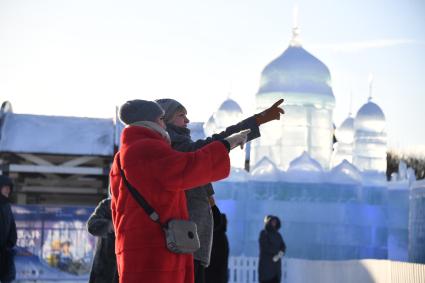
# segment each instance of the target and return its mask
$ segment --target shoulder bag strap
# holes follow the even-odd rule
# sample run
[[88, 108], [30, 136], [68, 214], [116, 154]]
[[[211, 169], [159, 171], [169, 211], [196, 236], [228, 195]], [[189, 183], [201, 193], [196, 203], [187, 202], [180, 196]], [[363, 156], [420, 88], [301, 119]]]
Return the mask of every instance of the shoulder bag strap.
[[149, 204], [139, 192], [130, 184], [126, 178], [120, 162], [120, 156], [117, 157], [117, 162], [120, 172], [120, 173], [125, 184], [125, 185], [133, 197], [136, 201], [145, 211], [148, 215], [153, 221], [158, 223], [162, 226], [163, 226], [160, 221], [159, 215], [156, 212]]

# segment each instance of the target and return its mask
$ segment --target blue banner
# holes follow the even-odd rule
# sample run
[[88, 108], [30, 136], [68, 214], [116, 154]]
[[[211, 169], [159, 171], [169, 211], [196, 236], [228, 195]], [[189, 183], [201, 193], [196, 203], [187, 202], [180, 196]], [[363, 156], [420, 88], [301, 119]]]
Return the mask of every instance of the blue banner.
[[94, 210], [94, 207], [64, 207], [29, 205], [17, 205], [12, 207], [17, 227], [18, 240], [17, 245], [17, 252], [15, 260], [17, 275], [17, 280], [45, 280], [60, 281], [64, 282], [87, 281], [88, 279], [96, 244], [96, 237], [91, 236], [87, 231], [86, 227], [86, 223], [89, 217]]

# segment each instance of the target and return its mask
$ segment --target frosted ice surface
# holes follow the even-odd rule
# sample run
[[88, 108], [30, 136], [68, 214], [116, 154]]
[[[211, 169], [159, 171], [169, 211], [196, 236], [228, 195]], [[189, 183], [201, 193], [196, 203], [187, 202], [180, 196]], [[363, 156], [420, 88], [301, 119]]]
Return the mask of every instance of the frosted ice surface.
[[386, 175], [384, 172], [372, 171], [364, 171], [362, 172], [361, 173], [364, 187], [365, 186], [383, 186], [381, 187], [387, 186], [387, 182]]
[[250, 178], [250, 174], [246, 171], [245, 170], [240, 168], [236, 168], [232, 167], [230, 173], [229, 177], [223, 180], [223, 181], [228, 182], [232, 182], [236, 183], [241, 182], [245, 182], [249, 180]]
[[256, 164], [251, 173], [251, 179], [255, 181], [267, 181], [276, 182], [281, 180], [282, 173], [272, 161], [268, 158], [264, 157]]
[[415, 181], [416, 181], [416, 176], [415, 172], [412, 168], [408, 168], [407, 171], [407, 178], [411, 184], [412, 183]]
[[288, 169], [288, 172], [293, 171], [306, 171], [321, 172], [323, 171], [322, 167], [319, 162], [318, 162], [312, 158], [310, 156], [305, 150], [299, 157], [290, 162], [290, 165]]
[[349, 162], [347, 160], [343, 160], [342, 162], [331, 170], [328, 175], [328, 181], [331, 183], [347, 184], [360, 183], [362, 182], [362, 177], [358, 169]]
[[302, 155], [292, 161], [285, 175], [284, 176], [284, 180], [289, 182], [312, 183], [319, 183], [324, 181], [323, 177], [323, 171], [322, 167], [319, 162], [310, 157], [308, 153], [304, 151]]
[[400, 161], [398, 168], [398, 180], [406, 180], [407, 178], [407, 165], [404, 161]]

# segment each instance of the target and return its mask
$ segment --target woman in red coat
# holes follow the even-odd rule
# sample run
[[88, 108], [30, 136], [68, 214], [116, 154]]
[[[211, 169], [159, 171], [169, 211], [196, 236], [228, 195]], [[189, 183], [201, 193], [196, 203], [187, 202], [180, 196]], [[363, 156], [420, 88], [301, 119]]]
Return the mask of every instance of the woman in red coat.
[[120, 109], [120, 119], [128, 126], [122, 131], [120, 152], [116, 154], [110, 173], [112, 200], [111, 204], [113, 221], [116, 234], [116, 248], [117, 262], [120, 282], [175, 283], [193, 283], [193, 259], [191, 254], [180, 254], [172, 253], [166, 248], [164, 234], [159, 224], [151, 220], [146, 213], [134, 199], [122, 181], [117, 161], [118, 158], [127, 179], [156, 211], [159, 215], [162, 223], [166, 223], [169, 219], [188, 219], [188, 214], [184, 190], [228, 177], [230, 165], [228, 153], [229, 149], [246, 142], [246, 133], [236, 135], [225, 140], [213, 142], [199, 150], [194, 152], [184, 153], [173, 150], [163, 121], [164, 113], [161, 107], [155, 102], [140, 100], [134, 100], [126, 102]]

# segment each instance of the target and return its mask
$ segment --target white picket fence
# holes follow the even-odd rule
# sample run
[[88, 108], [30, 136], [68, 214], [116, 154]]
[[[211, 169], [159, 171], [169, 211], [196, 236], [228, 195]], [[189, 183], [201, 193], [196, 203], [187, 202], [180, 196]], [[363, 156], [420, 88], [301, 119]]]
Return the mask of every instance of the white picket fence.
[[258, 282], [258, 257], [229, 257], [229, 283], [240, 283], [245, 282], [249, 283], [254, 282]]
[[[385, 260], [368, 259], [364, 260], [326, 261], [319, 261], [285, 258], [282, 262], [282, 283], [308, 283], [312, 282], [319, 283], [356, 283], [360, 282], [365, 283], [425, 283], [425, 264], [418, 264]], [[258, 282], [258, 257], [229, 257], [229, 283], [251, 283]]]

